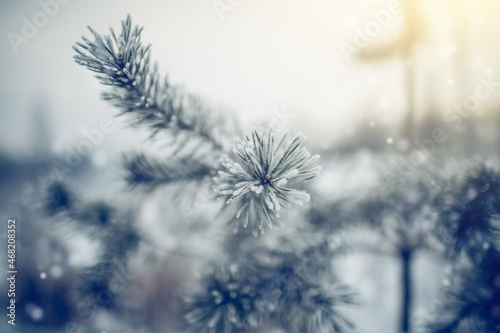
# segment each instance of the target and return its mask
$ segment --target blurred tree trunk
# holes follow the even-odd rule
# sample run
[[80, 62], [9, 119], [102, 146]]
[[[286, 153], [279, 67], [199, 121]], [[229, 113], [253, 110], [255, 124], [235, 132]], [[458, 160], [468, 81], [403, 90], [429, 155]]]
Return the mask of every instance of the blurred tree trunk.
[[405, 37], [401, 41], [401, 46], [404, 66], [405, 66], [406, 85], [407, 111], [406, 119], [403, 128], [404, 132], [402, 136], [407, 138], [410, 144], [413, 145], [417, 135], [416, 131], [415, 114], [415, 66], [414, 47], [417, 42], [423, 39], [426, 31], [424, 12], [420, 3], [420, 1], [410, 0], [402, 1], [405, 26]]
[[414, 101], [414, 74], [413, 59], [410, 54], [406, 58], [405, 68], [406, 84], [407, 106], [407, 113], [405, 123], [403, 127], [403, 131], [402, 136], [407, 138], [411, 146], [416, 138], [415, 120]]
[[400, 253], [400, 258], [402, 265], [402, 273], [401, 278], [402, 292], [401, 323], [401, 327], [399, 332], [404, 333], [409, 333], [410, 331], [411, 304], [412, 300], [412, 285], [411, 268], [413, 253], [412, 249], [402, 249]]
[[414, 48], [416, 43], [423, 40], [426, 32], [426, 26], [424, 8], [420, 0], [406, 0], [401, 2], [402, 9], [402, 13], [404, 20], [401, 36], [387, 44], [376, 45], [368, 48], [361, 51], [358, 56], [361, 60], [370, 61], [388, 59], [396, 55], [401, 58], [404, 66], [404, 73], [405, 79], [404, 83], [407, 102], [407, 112], [403, 123], [401, 136], [409, 141], [411, 146], [416, 138], [415, 110], [415, 65]]

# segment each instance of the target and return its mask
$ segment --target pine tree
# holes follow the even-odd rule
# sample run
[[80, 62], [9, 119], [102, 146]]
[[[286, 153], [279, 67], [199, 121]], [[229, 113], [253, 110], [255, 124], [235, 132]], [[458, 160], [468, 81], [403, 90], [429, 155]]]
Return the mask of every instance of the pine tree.
[[[500, 210], [500, 177], [498, 171], [483, 166], [469, 171], [463, 180], [458, 169], [451, 170], [454, 177], [430, 168], [397, 181], [390, 190], [380, 183], [366, 196], [321, 197], [309, 181], [320, 177], [319, 155], [309, 153], [305, 135], [271, 127], [257, 127], [246, 132], [229, 125], [234, 122], [200, 98], [160, 76], [157, 65], [150, 63], [151, 48], [141, 42], [142, 28], [133, 25], [129, 15], [122, 23], [120, 32], [102, 35], [89, 28], [93, 38], [85, 38], [74, 46], [76, 63], [92, 71], [106, 88], [102, 98], [114, 105], [133, 127], [142, 126], [151, 132], [150, 138], [166, 142], [166, 148], [156, 157], [141, 152], [125, 153], [122, 164], [127, 193], [113, 201], [85, 199], [65, 180], [47, 180], [31, 195], [45, 219], [56, 225], [93, 240], [99, 249], [95, 262], [83, 269], [71, 271], [78, 279], [62, 291], [68, 310], [63, 320], [74, 319], [64, 328], [77, 332], [103, 332], [102, 322], [112, 322], [113, 328], [125, 332], [164, 332], [165, 322], [139, 310], [147, 305], [145, 294], [162, 299], [164, 290], [170, 287], [164, 273], [166, 268], [152, 265], [165, 265], [167, 248], [157, 249], [150, 234], [145, 233], [141, 223], [151, 201], [162, 207], [148, 219], [157, 219], [169, 230], [183, 231], [179, 239], [189, 250], [190, 238], [196, 236], [214, 246], [210, 249], [199, 246], [200, 258], [189, 257], [186, 270], [178, 274], [182, 292], [169, 298], [175, 304], [167, 309], [184, 318], [173, 330], [207, 333], [266, 332], [274, 328], [287, 332], [351, 332], [356, 324], [342, 314], [342, 307], [360, 304], [361, 296], [343, 283], [342, 273], [335, 269], [334, 260], [348, 249], [366, 249], [393, 254], [401, 264], [400, 333], [412, 331], [413, 260], [418, 250], [429, 249], [452, 264], [456, 277], [445, 291], [448, 295], [437, 320], [426, 328], [435, 333], [500, 332], [498, 221]], [[377, 233], [383, 241], [376, 244], [355, 243], [353, 235], [362, 228]], [[138, 261], [151, 272], [134, 279], [130, 274]], [[139, 293], [119, 293], [127, 287], [139, 289]], [[149, 281], [160, 281], [157, 285], [148, 286]], [[131, 307], [131, 300], [140, 304]], [[200, 198], [205, 205], [197, 206]], [[65, 299], [71, 293], [74, 300]], [[61, 322], [52, 325], [60, 329]]]
[[[339, 306], [356, 303], [356, 296], [332, 272], [331, 259], [339, 251], [300, 218], [298, 207], [309, 201], [310, 197], [301, 184], [318, 176], [320, 167], [315, 165], [320, 155], [312, 156], [305, 147], [306, 137], [302, 134], [292, 134], [283, 129], [257, 128], [244, 135], [230, 132], [226, 116], [219, 114], [198, 97], [160, 77], [157, 66], [150, 63], [150, 48], [141, 42], [142, 27], [134, 26], [129, 15], [122, 23], [119, 35], [112, 28], [109, 35], [101, 35], [89, 27], [94, 39], [84, 38], [74, 46], [76, 63], [95, 73], [101, 84], [111, 87], [102, 97], [120, 110], [120, 115], [127, 115], [131, 125], [149, 128], [152, 138], [159, 137], [169, 143], [161, 158], [148, 156], [142, 153], [126, 154], [123, 161], [126, 182], [130, 190], [138, 192], [144, 199], [162, 190], [174, 193], [170, 199], [179, 202], [205, 189], [210, 203], [220, 212], [212, 220], [223, 220], [232, 227], [220, 231], [225, 235], [221, 244], [222, 254], [205, 265], [203, 276], [191, 282], [183, 297], [187, 329], [194, 332], [256, 332], [268, 325], [274, 325], [292, 332], [341, 332], [353, 324], [338, 312]], [[139, 230], [135, 208], [129, 209], [103, 202], [87, 203], [76, 196], [64, 182], [53, 182], [44, 192], [44, 212], [98, 240], [102, 247], [102, 254], [95, 265], [81, 272], [78, 299], [99, 299], [98, 304], [90, 304], [87, 313], [94, 306], [105, 309], [109, 313], [125, 311], [115, 298], [106, 299], [103, 292], [109, 289], [117, 265], [126, 270], [130, 259], [148, 241]], [[287, 226], [310, 236], [310, 241], [297, 243], [290, 234], [277, 230], [263, 236], [265, 227]], [[321, 252], [323, 261], [314, 257]], [[231, 145], [230, 136], [236, 136]]]

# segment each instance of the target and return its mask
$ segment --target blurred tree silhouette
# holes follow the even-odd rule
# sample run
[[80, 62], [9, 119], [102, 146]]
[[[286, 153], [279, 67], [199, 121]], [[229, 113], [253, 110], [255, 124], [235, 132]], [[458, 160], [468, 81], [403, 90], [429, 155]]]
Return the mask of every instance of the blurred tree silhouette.
[[375, 230], [379, 231], [390, 245], [394, 254], [398, 257], [401, 264], [401, 275], [402, 301], [400, 327], [399, 331], [406, 333], [410, 332], [411, 321], [412, 295], [414, 291], [413, 278], [414, 274], [412, 264], [418, 250], [429, 249], [442, 256], [442, 245], [436, 237], [435, 233], [439, 217], [443, 208], [442, 200], [451, 192], [450, 184], [441, 176], [435, 180], [436, 173], [419, 172], [410, 175], [407, 179], [401, 180], [388, 191], [384, 190], [376, 192], [373, 196], [362, 201], [357, 209], [361, 220], [366, 222]]
[[397, 55], [402, 59], [405, 70], [405, 83], [407, 103], [407, 110], [406, 119], [404, 123], [402, 135], [412, 143], [416, 136], [415, 113], [414, 109], [415, 107], [415, 57], [414, 53], [416, 44], [425, 40], [427, 32], [427, 26], [426, 21], [427, 19], [424, 1], [420, 0], [404, 0], [398, 5], [402, 6], [403, 18], [403, 31], [395, 38], [391, 42], [362, 49], [358, 55], [359, 59], [365, 61], [373, 61], [382, 59], [391, 58]]

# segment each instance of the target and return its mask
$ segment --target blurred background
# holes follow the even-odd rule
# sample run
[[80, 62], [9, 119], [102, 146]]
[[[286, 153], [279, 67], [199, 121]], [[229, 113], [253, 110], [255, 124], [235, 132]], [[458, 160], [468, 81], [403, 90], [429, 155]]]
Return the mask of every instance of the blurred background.
[[[308, 134], [310, 146], [326, 153], [326, 176], [315, 186], [333, 197], [345, 191], [364, 193], [376, 180], [373, 169], [391, 161], [409, 160], [413, 150], [424, 149], [417, 143], [434, 138], [436, 130], [448, 139], [434, 144], [456, 156], [485, 160], [496, 154], [500, 138], [500, 73], [500, 51], [497, 42], [500, 38], [499, 2], [492, 0], [347, 1], [333, 0], [245, 0], [91, 1], [71, 0], [47, 8], [51, 0], [0, 1], [0, 218], [19, 217], [18, 237], [28, 237], [35, 251], [51, 258], [44, 261], [28, 253], [18, 261], [25, 268], [17, 283], [26, 300], [18, 310], [19, 319], [35, 327], [21, 332], [60, 332], [71, 319], [71, 297], [64, 286], [72, 283], [74, 269], [91, 264], [98, 251], [91, 240], [55, 230], [35, 233], [38, 219], [25, 209], [31, 188], [50, 171], [54, 162], [64, 163], [70, 151], [106, 121], [109, 129], [92, 151], [70, 166], [68, 177], [81, 195], [109, 199], [122, 189], [119, 160], [123, 152], [138, 150], [160, 150], [146, 143], [149, 132], [129, 129], [113, 107], [99, 98], [103, 88], [89, 72], [74, 63], [72, 46], [84, 35], [88, 35], [87, 25], [104, 34], [111, 25], [118, 29], [120, 20], [131, 14], [135, 24], [144, 26], [143, 41], [152, 45], [152, 57], [171, 82], [180, 84], [241, 121], [243, 128], [278, 120], [290, 127]], [[389, 272], [398, 270], [397, 262], [389, 256], [375, 261], [370, 255], [355, 253], [340, 259], [339, 264], [346, 282], [361, 287], [367, 304], [348, 313], [353, 318], [359, 318], [355, 332], [396, 332], [398, 323], [395, 314], [399, 298]], [[416, 286], [416, 307], [431, 300], [443, 282], [440, 261], [423, 256], [415, 270], [426, 282]], [[143, 277], [143, 284], [149, 286], [164, 273], [171, 286], [177, 286], [191, 262], [178, 255], [172, 257], [156, 276]], [[165, 252], [178, 248], [179, 238], [158, 239]], [[195, 240], [194, 259], [204, 247]], [[1, 332], [17, 332], [3, 321]], [[167, 307], [157, 315], [177, 313]], [[161, 227], [148, 225], [150, 233]], [[40, 15], [44, 10], [51, 15]]]

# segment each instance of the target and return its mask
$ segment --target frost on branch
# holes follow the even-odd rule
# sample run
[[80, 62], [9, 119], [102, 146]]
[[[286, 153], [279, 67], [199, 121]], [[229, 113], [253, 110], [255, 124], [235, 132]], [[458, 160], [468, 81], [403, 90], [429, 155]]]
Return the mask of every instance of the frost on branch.
[[141, 154], [125, 158], [126, 180], [131, 187], [140, 188], [148, 192], [165, 185], [187, 183], [199, 184], [202, 180], [209, 180], [216, 171], [220, 156], [227, 150], [228, 125], [227, 118], [216, 112], [206, 103], [196, 96], [160, 77], [157, 66], [150, 63], [150, 47], [143, 44], [141, 40], [142, 27], [133, 26], [129, 15], [121, 24], [121, 31], [118, 36], [112, 28], [109, 35], [101, 35], [89, 27], [93, 40], [83, 37], [83, 42], [77, 42], [73, 49], [78, 53], [74, 58], [77, 63], [94, 72], [102, 84], [110, 86], [111, 90], [104, 93], [103, 98], [121, 110], [121, 114], [130, 114], [133, 125], [147, 126], [152, 131], [151, 138], [161, 130], [169, 140], [167, 156], [163, 159], [157, 159]]
[[226, 198], [226, 204], [234, 203], [237, 207], [236, 219], [241, 219], [244, 228], [249, 226], [255, 235], [262, 230], [263, 222], [266, 221], [270, 228], [279, 223], [281, 209], [291, 205], [302, 205], [311, 199], [307, 192], [289, 188], [288, 185], [304, 182], [317, 176], [321, 167], [309, 167], [319, 159], [319, 155], [312, 156], [303, 145], [306, 137], [300, 133], [292, 136], [285, 132], [278, 133], [273, 129], [267, 129], [259, 128], [242, 139], [238, 138], [234, 140], [233, 151], [243, 164], [228, 159], [221, 164], [226, 171], [220, 171], [215, 180], [218, 194]]
[[192, 183], [199, 185], [207, 178], [211, 176], [215, 171], [213, 166], [207, 162], [208, 158], [202, 158], [193, 154], [185, 156], [178, 156], [164, 160], [160, 160], [149, 157], [141, 153], [126, 156], [124, 160], [125, 173], [125, 179], [128, 185], [133, 188], [138, 188], [150, 192], [162, 186], [177, 183], [184, 186], [188, 183]]
[[249, 313], [256, 314], [253, 302], [256, 295], [256, 290], [252, 288], [241, 274], [234, 269], [220, 268], [208, 274], [200, 281], [198, 290], [191, 292], [185, 299], [187, 310], [186, 319], [191, 326], [193, 332], [223, 333], [250, 332], [252, 327]]
[[329, 266], [330, 260], [323, 261], [308, 255], [322, 243], [319, 243], [298, 251], [294, 249], [269, 250], [261, 247], [248, 254], [240, 253], [227, 263], [217, 263], [185, 294], [185, 318], [189, 324], [190, 332], [203, 333], [228, 333], [259, 332], [270, 323], [275, 323], [289, 333], [316, 332], [345, 332], [354, 326], [342, 313], [340, 308], [359, 303], [358, 295], [330, 275], [331, 271], [322, 266]]
[[133, 125], [147, 125], [153, 130], [152, 137], [160, 130], [168, 130], [172, 137], [180, 144], [184, 143], [195, 138], [200, 142], [207, 142], [217, 149], [221, 149], [224, 135], [224, 118], [218, 116], [197, 97], [184, 91], [181, 87], [173, 85], [166, 79], [160, 78], [157, 66], [150, 63], [150, 46], [143, 45], [141, 41], [142, 27], [133, 27], [130, 15], [121, 23], [122, 29], [118, 37], [111, 28], [111, 35], [101, 35], [89, 27], [90, 32], [95, 36], [93, 41], [82, 36], [83, 42], [77, 42], [73, 48], [78, 54], [74, 56], [76, 62], [94, 72], [102, 84], [110, 86], [114, 89], [103, 94], [103, 99], [109, 101], [121, 110], [123, 114], [134, 114]]

